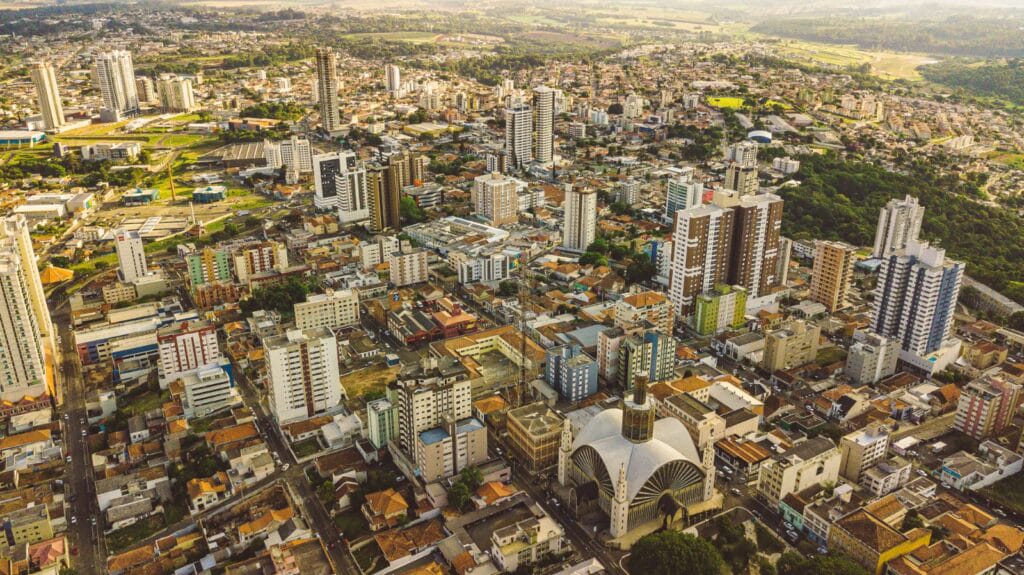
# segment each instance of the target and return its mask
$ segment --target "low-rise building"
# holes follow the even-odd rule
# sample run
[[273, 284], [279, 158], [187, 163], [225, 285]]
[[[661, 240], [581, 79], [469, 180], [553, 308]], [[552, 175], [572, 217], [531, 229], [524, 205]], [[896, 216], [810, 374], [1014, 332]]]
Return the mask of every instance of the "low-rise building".
[[811, 485], [837, 481], [839, 474], [841, 455], [833, 442], [826, 437], [817, 437], [799, 443], [780, 454], [775, 455], [761, 464], [757, 487], [757, 495], [774, 509], [787, 493], [801, 491]]

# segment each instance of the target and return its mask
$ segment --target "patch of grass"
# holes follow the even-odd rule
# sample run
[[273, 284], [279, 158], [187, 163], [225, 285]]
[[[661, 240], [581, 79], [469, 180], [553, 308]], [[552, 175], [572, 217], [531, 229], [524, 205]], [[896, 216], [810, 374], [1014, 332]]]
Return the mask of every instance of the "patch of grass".
[[1017, 513], [1024, 513], [1024, 474], [1018, 473], [1001, 480], [994, 484], [981, 490], [981, 493], [993, 501]]
[[160, 392], [152, 391], [147, 391], [138, 396], [130, 395], [126, 400], [127, 405], [120, 409], [130, 416], [146, 413], [146, 412], [160, 407], [171, 398], [169, 390], [164, 390]]
[[333, 521], [338, 528], [350, 542], [357, 540], [371, 533], [368, 525], [365, 519], [359, 510], [353, 509], [349, 509], [334, 516]]
[[822, 366], [830, 365], [843, 360], [847, 357], [847, 351], [835, 346], [819, 349], [814, 362]]
[[707, 100], [709, 105], [716, 108], [733, 110], [740, 109], [745, 105], [745, 98], [735, 97], [708, 97]]
[[385, 32], [357, 33], [345, 35], [344, 38], [354, 40], [367, 38], [411, 43], [416, 44], [433, 43], [442, 35], [430, 32], [402, 31], [400, 32]]
[[159, 515], [154, 515], [136, 523], [114, 531], [105, 537], [105, 541], [108, 552], [113, 553], [120, 553], [132, 547], [135, 543], [148, 537], [158, 532], [165, 526], [164, 517]]
[[295, 443], [291, 446], [297, 458], [302, 458], [314, 455], [322, 449], [316, 437], [312, 437]]
[[376, 542], [372, 541], [366, 545], [354, 551], [352, 555], [363, 573], [373, 573], [380, 570], [387, 565], [382, 553]]

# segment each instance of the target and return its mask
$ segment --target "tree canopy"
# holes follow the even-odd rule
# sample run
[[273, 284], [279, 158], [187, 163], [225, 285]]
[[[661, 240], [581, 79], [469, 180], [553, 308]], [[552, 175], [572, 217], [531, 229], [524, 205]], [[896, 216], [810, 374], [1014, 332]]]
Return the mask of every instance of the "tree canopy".
[[673, 530], [664, 530], [643, 537], [633, 546], [629, 558], [629, 572], [646, 575], [676, 575], [683, 573], [690, 575], [717, 575], [722, 571], [724, 564], [721, 554], [712, 544], [705, 540]]

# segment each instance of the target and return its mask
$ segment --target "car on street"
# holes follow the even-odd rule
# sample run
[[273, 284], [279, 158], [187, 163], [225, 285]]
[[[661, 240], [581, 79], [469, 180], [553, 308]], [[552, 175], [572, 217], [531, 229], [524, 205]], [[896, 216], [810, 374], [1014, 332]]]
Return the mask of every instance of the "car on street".
[[741, 494], [740, 490], [736, 488], [732, 488], [734, 489], [731, 489], [731, 493], [735, 496], [740, 496]]
[[81, 436], [84, 437], [88, 436], [87, 435], [87, 430], [83, 429], [81, 432]]
[[72, 458], [69, 454], [66, 458], [66, 462], [67, 464], [71, 464], [72, 462]]
[[77, 523], [77, 517], [75, 516], [71, 516], [71, 524], [73, 525]]
[[284, 471], [288, 471], [290, 467], [290, 464], [286, 463], [282, 466], [282, 470]]
[[928, 474], [925, 470], [921, 469], [916, 470], [916, 472], [919, 476], [923, 477], [927, 477], [929, 475]]

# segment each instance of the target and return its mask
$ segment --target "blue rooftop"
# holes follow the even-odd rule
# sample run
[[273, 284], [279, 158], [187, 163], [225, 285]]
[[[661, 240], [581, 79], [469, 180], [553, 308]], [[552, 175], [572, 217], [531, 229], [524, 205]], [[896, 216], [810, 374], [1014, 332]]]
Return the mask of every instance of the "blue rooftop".
[[433, 428], [420, 433], [420, 440], [426, 445], [431, 445], [446, 439], [450, 436], [444, 428], [439, 427], [437, 428]]

